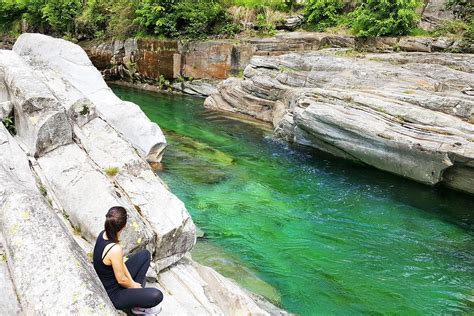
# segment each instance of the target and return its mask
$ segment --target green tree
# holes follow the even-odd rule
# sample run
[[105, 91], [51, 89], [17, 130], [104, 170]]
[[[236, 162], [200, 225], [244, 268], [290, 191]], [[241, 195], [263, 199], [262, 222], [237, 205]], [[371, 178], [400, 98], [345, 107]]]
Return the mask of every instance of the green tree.
[[137, 17], [135, 21], [148, 33], [169, 37], [200, 38], [213, 34], [218, 34], [225, 26], [225, 24], [230, 23], [225, 11], [219, 2], [214, 0], [146, 0], [141, 3], [136, 11]]
[[75, 33], [75, 19], [81, 14], [82, 8], [82, 4], [80, 0], [48, 0], [46, 4], [42, 9], [43, 17], [48, 23], [52, 27], [53, 31], [60, 33]]
[[312, 30], [323, 31], [327, 28], [336, 25], [344, 7], [344, 4], [342, 0], [307, 0], [307, 4], [305, 10], [306, 20]]
[[350, 14], [352, 27], [356, 35], [364, 37], [367, 36], [392, 36], [406, 35], [417, 26], [420, 18], [416, 11], [421, 4], [419, 0], [362, 0], [357, 8]]

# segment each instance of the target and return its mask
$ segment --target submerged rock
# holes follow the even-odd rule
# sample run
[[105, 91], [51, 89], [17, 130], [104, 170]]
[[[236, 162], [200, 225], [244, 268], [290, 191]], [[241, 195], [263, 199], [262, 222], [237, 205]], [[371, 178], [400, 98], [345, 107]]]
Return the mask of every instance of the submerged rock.
[[473, 62], [470, 55], [405, 53], [399, 54], [369, 54], [352, 57], [345, 51], [324, 51], [302, 54], [290, 54], [277, 57], [254, 57], [245, 71], [243, 80], [233, 78], [220, 83], [219, 93], [206, 98], [205, 107], [244, 113], [273, 123], [276, 135], [290, 141], [316, 148], [344, 158], [369, 165], [421, 182], [432, 185], [440, 183], [459, 190], [474, 193], [474, 187], [471, 182], [474, 165], [474, 98], [462, 92], [474, 85]]
[[189, 81], [174, 83], [172, 86], [175, 91], [178, 91], [186, 94], [203, 97], [206, 97], [217, 92], [217, 89], [215, 85], [207, 82], [201, 81], [195, 80], [197, 81]]

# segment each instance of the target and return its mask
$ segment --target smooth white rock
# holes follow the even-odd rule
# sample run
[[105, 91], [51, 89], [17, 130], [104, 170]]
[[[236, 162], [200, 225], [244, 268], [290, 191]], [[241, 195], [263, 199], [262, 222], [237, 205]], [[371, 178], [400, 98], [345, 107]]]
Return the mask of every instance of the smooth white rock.
[[95, 104], [100, 116], [113, 126], [129, 141], [140, 150], [151, 161], [160, 161], [163, 148], [162, 144], [166, 142], [164, 135], [158, 125], [150, 121], [137, 105], [130, 102], [125, 102], [119, 99], [106, 84], [100, 73], [92, 64], [87, 55], [80, 46], [64, 40], [54, 38], [40, 34], [24, 33], [16, 40], [13, 50], [32, 64], [42, 64], [58, 73], [80, 92], [86, 96]]

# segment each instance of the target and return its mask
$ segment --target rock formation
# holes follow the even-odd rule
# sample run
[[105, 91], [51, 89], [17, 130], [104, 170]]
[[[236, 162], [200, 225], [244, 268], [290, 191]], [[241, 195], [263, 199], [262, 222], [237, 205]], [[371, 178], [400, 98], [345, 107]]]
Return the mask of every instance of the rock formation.
[[37, 34], [23, 34], [14, 45], [13, 51], [0, 50], [0, 101], [2, 117], [10, 116], [13, 110], [17, 135], [13, 138], [4, 126], [0, 124], [0, 276], [2, 290], [1, 309], [9, 314], [25, 313], [40, 314], [84, 314], [107, 315], [116, 313], [93, 269], [89, 257], [97, 234], [102, 230], [106, 212], [112, 205], [126, 206], [129, 220], [122, 237], [126, 254], [141, 248], [148, 248], [153, 255], [153, 266], [156, 272], [166, 269], [160, 276], [160, 286], [165, 292], [165, 307], [171, 315], [195, 315], [198, 310], [213, 315], [222, 315], [231, 313], [265, 315], [269, 314], [257, 305], [252, 298], [232, 282], [219, 275], [211, 269], [202, 267], [185, 257], [196, 241], [195, 226], [183, 203], [169, 191], [147, 162], [159, 161], [166, 142], [160, 128], [150, 121], [136, 104], [122, 101], [114, 95], [80, 47], [66, 41]]
[[205, 107], [243, 113], [273, 123], [276, 135], [289, 141], [313, 147], [350, 160], [365, 164], [431, 185], [442, 184], [466, 192], [474, 193], [474, 98], [471, 93], [474, 86], [474, 64], [472, 55], [407, 53], [377, 54], [360, 54], [353, 51], [328, 49], [317, 52], [284, 55], [277, 57], [254, 57], [244, 73], [244, 79], [231, 78], [221, 82], [218, 93], [206, 98]]
[[[109, 80], [121, 79], [137, 83], [145, 83], [154, 84], [159, 83], [160, 76], [170, 79], [176, 78], [187, 79], [221, 80], [233, 76], [240, 75], [253, 56], [272, 56], [286, 54], [290, 52], [301, 52], [317, 50], [328, 47], [339, 48], [349, 48], [364, 51], [391, 52], [398, 50], [412, 52], [452, 51], [461, 52], [474, 52], [474, 47], [463, 43], [462, 40], [453, 38], [407, 37], [356, 38], [352, 36], [322, 33], [306, 32], [282, 32], [273, 37], [241, 39], [239, 41], [221, 40], [190, 42], [182, 43], [178, 41], [132, 38], [125, 40], [114, 40], [96, 45], [84, 44], [87, 52], [95, 66], [102, 71], [105, 78]], [[198, 84], [196, 88], [183, 88], [181, 84], [176, 84], [175, 89], [195, 94], [197, 89], [199, 94], [207, 93], [209, 89], [202, 89], [202, 84]], [[193, 86], [193, 80], [185, 85]]]

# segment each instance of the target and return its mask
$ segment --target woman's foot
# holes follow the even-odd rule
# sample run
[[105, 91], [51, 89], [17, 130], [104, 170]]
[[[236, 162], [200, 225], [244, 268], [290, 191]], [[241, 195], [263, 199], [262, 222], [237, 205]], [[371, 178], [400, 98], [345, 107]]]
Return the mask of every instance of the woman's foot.
[[132, 308], [132, 313], [136, 315], [155, 315], [161, 312], [162, 308], [161, 305], [159, 305], [149, 308], [144, 308], [138, 307]]

